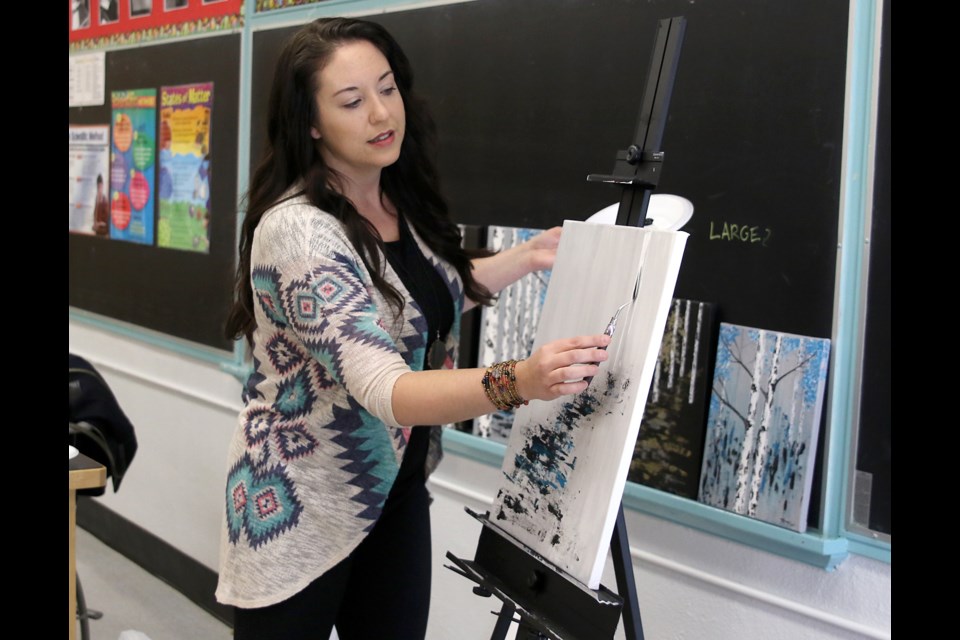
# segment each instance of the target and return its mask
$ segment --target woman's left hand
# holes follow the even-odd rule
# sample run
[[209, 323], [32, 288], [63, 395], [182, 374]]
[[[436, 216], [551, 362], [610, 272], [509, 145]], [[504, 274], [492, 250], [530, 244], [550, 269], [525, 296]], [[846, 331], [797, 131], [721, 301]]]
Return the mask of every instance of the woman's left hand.
[[557, 226], [546, 230], [538, 234], [525, 243], [530, 252], [530, 264], [533, 271], [537, 271], [548, 270], [552, 268], [556, 257], [557, 248], [559, 244], [562, 228], [563, 227]]
[[[488, 257], [473, 259], [472, 264], [474, 278], [495, 294], [528, 274], [553, 268], [560, 239], [562, 227], [558, 226], [541, 232], [525, 242], [511, 247]], [[465, 302], [463, 310], [467, 311], [475, 306], [475, 302], [468, 298]]]

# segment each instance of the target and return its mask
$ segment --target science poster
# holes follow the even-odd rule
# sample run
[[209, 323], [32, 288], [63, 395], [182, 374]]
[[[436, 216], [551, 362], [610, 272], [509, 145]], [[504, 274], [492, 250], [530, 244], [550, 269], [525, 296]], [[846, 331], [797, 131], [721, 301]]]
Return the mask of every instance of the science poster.
[[154, 241], [154, 195], [156, 144], [156, 121], [157, 109], [155, 88], [111, 92], [112, 116], [110, 182], [110, 238], [151, 245]]
[[106, 236], [109, 232], [109, 125], [98, 125], [96, 126], [69, 126], [69, 232], [90, 235], [96, 234]]
[[160, 88], [160, 151], [159, 155], [157, 245], [161, 247], [208, 253], [209, 249], [210, 199], [210, 140], [213, 87], [213, 82]]

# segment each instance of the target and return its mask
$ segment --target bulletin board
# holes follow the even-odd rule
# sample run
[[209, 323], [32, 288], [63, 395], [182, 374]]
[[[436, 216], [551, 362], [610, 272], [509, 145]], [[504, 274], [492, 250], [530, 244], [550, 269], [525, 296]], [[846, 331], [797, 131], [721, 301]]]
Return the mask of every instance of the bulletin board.
[[[69, 108], [69, 125], [111, 125], [112, 119], [111, 93], [121, 91], [153, 89], [193, 84], [212, 85], [212, 104], [209, 135], [209, 248], [205, 251], [188, 251], [161, 246], [155, 239], [147, 244], [75, 233], [69, 233], [69, 306], [224, 351], [232, 351], [234, 345], [221, 334], [233, 296], [237, 219], [237, 135], [240, 53], [240, 34], [227, 34], [105, 53], [105, 105]], [[154, 138], [159, 141], [163, 136], [158, 117]], [[154, 182], [152, 197], [160, 187]]]
[[194, 34], [215, 29], [239, 26], [244, 0], [69, 0], [69, 40], [71, 44], [87, 41], [95, 41], [99, 43], [148, 40], [173, 36]]

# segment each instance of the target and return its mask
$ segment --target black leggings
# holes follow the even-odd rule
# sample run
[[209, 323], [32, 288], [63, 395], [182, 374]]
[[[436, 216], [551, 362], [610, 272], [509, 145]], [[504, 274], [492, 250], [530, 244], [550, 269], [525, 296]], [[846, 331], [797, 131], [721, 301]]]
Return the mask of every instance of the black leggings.
[[328, 640], [335, 624], [339, 640], [422, 640], [425, 636], [429, 609], [431, 581], [431, 543], [428, 493], [424, 484], [418, 482], [411, 491], [386, 509], [371, 532], [350, 556], [287, 600], [262, 608], [234, 608], [234, 640]]

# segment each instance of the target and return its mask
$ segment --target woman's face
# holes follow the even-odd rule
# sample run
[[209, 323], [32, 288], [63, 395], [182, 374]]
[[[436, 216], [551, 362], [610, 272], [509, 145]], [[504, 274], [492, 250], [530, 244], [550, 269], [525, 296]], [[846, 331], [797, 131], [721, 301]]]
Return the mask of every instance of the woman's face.
[[311, 129], [311, 134], [318, 142], [320, 152], [327, 166], [354, 180], [379, 177], [380, 170], [398, 161], [405, 130], [405, 113], [404, 104], [389, 64], [378, 48], [367, 41], [346, 42], [336, 49], [330, 61], [319, 74], [319, 87], [315, 96], [318, 120]]

